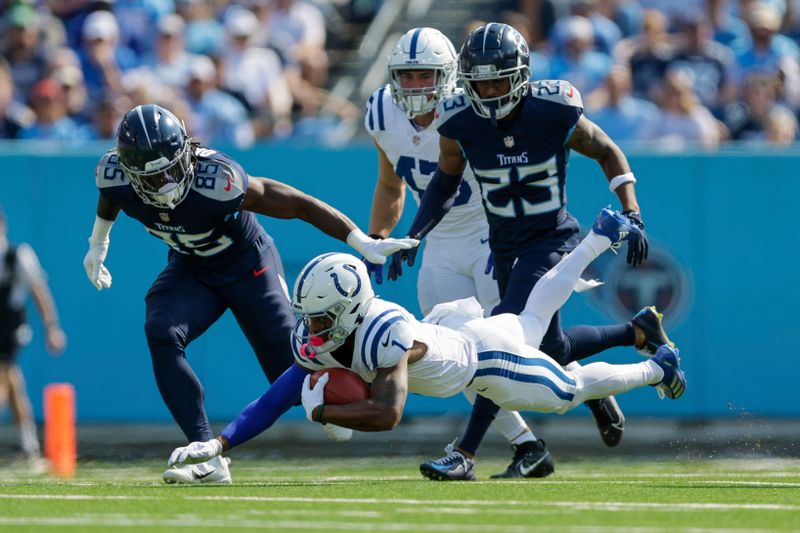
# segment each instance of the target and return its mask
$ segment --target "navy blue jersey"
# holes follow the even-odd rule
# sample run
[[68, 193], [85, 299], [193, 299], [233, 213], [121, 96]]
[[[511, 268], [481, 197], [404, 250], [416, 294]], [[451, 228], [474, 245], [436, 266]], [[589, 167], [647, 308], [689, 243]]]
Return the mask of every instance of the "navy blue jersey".
[[193, 267], [197, 276], [207, 283], [215, 285], [231, 282], [247, 272], [260, 260], [260, 255], [269, 240], [253, 213], [241, 210], [248, 184], [249, 177], [240, 165], [224, 154], [205, 148], [198, 148], [194, 176], [188, 196], [174, 209], [170, 210], [145, 204], [137, 195], [120, 166], [116, 149], [108, 150], [96, 167], [96, 182], [102, 196], [123, 210], [126, 214], [142, 223], [150, 234], [160, 239], [170, 246], [170, 260], [184, 261]]
[[491, 121], [476, 115], [465, 95], [454, 95], [440, 101], [435, 114], [439, 133], [458, 142], [481, 187], [483, 203], [490, 226], [492, 251], [501, 254], [513, 254], [539, 244], [541, 240], [552, 237], [554, 231], [577, 232], [577, 223], [566, 211], [566, 177], [569, 149], [566, 144], [583, 111], [580, 93], [566, 81], [558, 80], [532, 81], [523, 100], [521, 112], [508, 128], [501, 121], [500, 128], [492, 126]]

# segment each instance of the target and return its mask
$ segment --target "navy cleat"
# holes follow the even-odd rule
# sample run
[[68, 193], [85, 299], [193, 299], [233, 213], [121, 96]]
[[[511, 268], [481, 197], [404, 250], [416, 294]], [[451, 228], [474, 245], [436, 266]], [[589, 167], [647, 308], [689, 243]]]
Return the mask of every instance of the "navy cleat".
[[631, 321], [635, 328], [641, 329], [645, 336], [645, 342], [641, 345], [637, 345], [636, 348], [640, 354], [646, 357], [651, 357], [655, 355], [659, 347], [665, 344], [675, 349], [675, 344], [669, 339], [663, 327], [662, 322], [663, 314], [658, 312], [654, 306], [650, 306], [644, 308], [637, 313]]
[[654, 385], [663, 395], [671, 399], [676, 399], [684, 394], [686, 387], [686, 379], [684, 373], [680, 368], [680, 359], [678, 350], [668, 345], [663, 345], [657, 350], [656, 355], [650, 359], [659, 366], [663, 371], [664, 375], [661, 382]]
[[521, 443], [520, 445], [511, 445], [514, 451], [514, 455], [510, 464], [505, 471], [491, 476], [492, 479], [520, 478], [543, 478], [548, 476], [554, 472], [555, 468], [554, 461], [550, 453], [546, 448], [544, 441], [540, 439], [535, 441]]
[[613, 447], [620, 443], [623, 434], [625, 418], [614, 396], [609, 396], [605, 398], [589, 400], [583, 403], [589, 407], [595, 419], [602, 440], [606, 446]]
[[420, 466], [420, 471], [423, 476], [435, 481], [471, 481], [476, 479], [474, 461], [461, 453], [452, 449], [452, 444], [445, 449], [447, 453], [444, 457], [434, 460], [423, 462]]
[[612, 250], [617, 250], [621, 245], [621, 241], [641, 239], [642, 234], [642, 230], [632, 221], [626, 216], [617, 211], [614, 211], [609, 208], [603, 208], [597, 218], [592, 228], [593, 232], [598, 235], [604, 236], [610, 239], [612, 244]]

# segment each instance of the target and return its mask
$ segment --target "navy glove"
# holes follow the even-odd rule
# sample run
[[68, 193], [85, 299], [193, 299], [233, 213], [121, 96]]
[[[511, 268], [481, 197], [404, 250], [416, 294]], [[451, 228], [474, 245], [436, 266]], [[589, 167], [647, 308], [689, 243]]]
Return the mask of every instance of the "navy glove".
[[388, 272], [388, 279], [393, 281], [399, 278], [402, 274], [402, 264], [405, 259], [409, 267], [413, 266], [415, 262], [417, 254], [419, 250], [419, 246], [408, 249], [395, 252], [391, 257]]
[[[363, 257], [361, 259], [364, 263], [366, 267], [368, 274], [375, 279], [374, 280], [377, 285], [381, 285], [383, 281], [383, 264], [376, 264], [369, 261]], [[377, 234], [369, 234], [370, 238], [381, 240], [384, 238]]]
[[640, 213], [631, 210], [621, 211], [629, 220], [641, 230], [641, 237], [638, 239], [632, 239], [628, 241], [627, 263], [635, 267], [643, 263], [648, 257], [649, 245], [646, 234], [644, 230], [644, 224], [642, 219]]

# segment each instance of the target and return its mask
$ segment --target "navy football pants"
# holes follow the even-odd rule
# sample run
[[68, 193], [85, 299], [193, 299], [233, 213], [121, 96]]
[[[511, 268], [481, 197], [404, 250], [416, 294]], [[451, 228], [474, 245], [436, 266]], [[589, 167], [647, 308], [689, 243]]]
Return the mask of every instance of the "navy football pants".
[[[199, 281], [193, 274], [193, 269], [183, 261], [173, 258], [155, 281], [146, 297], [146, 312], [145, 331], [157, 384], [165, 404], [189, 441], [204, 441], [213, 437], [203, 404], [204, 394], [203, 388], [187, 361], [185, 351], [188, 344], [204, 333], [227, 309], [231, 310], [253, 349], [268, 380], [272, 382], [294, 363], [290, 343], [291, 331], [294, 321], [290, 306], [280, 280], [284, 275], [281, 259], [274, 247], [267, 246], [261, 256], [260, 264], [233, 282], [219, 286], [210, 286]], [[229, 354], [218, 354], [221, 363]], [[262, 274], [254, 275], [265, 267], [269, 267]]]

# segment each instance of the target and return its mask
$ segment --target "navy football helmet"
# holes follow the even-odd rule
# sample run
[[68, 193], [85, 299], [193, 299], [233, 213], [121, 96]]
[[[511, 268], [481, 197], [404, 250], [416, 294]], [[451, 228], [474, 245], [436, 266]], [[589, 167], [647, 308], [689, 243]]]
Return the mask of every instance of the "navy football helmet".
[[117, 132], [117, 150], [121, 167], [129, 179], [134, 190], [144, 203], [161, 208], [173, 209], [185, 199], [188, 194], [193, 176], [194, 150], [182, 122], [172, 113], [166, 109], [155, 104], [139, 105], [125, 114]]
[[[510, 25], [492, 22], [480, 27], [470, 33], [460, 51], [458, 76], [462, 81], [474, 111], [483, 118], [499, 119], [508, 115], [520, 101], [528, 90], [528, 81], [531, 76], [529, 48], [525, 40], [519, 32]], [[509, 79], [509, 92], [500, 96], [483, 99], [476, 89], [476, 81]]]

